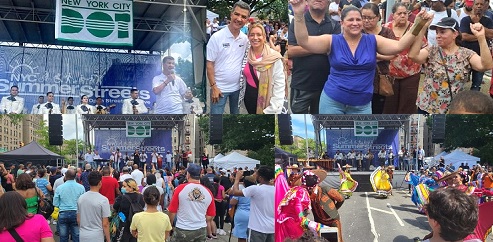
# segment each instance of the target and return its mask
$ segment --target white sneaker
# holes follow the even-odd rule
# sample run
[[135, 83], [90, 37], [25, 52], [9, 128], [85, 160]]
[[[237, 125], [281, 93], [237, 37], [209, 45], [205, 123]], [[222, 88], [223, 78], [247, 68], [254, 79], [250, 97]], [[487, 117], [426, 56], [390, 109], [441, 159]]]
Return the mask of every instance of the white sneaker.
[[222, 229], [218, 229], [218, 234], [221, 235], [226, 235], [227, 233]]
[[52, 223], [53, 225], [57, 225], [57, 221], [55, 220], [53, 220]]

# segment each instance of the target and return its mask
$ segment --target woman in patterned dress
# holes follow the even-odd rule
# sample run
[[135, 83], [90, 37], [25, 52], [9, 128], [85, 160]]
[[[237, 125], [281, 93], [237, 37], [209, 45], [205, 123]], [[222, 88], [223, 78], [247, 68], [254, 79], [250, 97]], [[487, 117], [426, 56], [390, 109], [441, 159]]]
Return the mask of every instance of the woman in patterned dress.
[[471, 31], [477, 38], [480, 45], [480, 56], [471, 50], [458, 45], [460, 39], [459, 24], [452, 18], [447, 17], [430, 26], [430, 29], [437, 31], [437, 45], [429, 46], [421, 50], [422, 42], [416, 42], [412, 45], [409, 53], [409, 57], [418, 64], [424, 64], [424, 73], [425, 73], [423, 90], [419, 94], [417, 100], [418, 114], [443, 114], [448, 111], [448, 107], [451, 101], [456, 94], [464, 89], [465, 82], [469, 81], [469, 74], [472, 69], [478, 71], [485, 71], [493, 67], [492, 57], [488, 47], [483, 26], [479, 23], [471, 24]]

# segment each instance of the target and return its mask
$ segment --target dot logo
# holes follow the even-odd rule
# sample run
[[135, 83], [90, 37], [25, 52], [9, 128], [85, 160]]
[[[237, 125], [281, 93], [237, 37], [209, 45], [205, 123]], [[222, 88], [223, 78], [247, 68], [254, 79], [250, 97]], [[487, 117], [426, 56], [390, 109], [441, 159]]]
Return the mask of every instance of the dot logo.
[[133, 137], [138, 138], [151, 137], [151, 122], [149, 121], [127, 121], [126, 124], [126, 137]]
[[78, 0], [57, 0], [56, 19], [55, 23], [56, 27], [56, 31], [55, 38], [61, 40], [108, 45], [133, 45], [133, 23], [132, 10], [133, 8], [132, 1], [124, 0], [108, 0], [104, 1]]
[[378, 121], [354, 121], [354, 135], [357, 136], [378, 136]]

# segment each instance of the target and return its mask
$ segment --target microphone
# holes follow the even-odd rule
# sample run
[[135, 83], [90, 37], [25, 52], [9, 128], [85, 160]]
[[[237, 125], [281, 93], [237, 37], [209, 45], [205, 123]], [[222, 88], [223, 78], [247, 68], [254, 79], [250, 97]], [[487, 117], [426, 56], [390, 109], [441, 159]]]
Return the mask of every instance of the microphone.
[[[170, 75], [171, 75], [175, 74], [174, 69], [171, 69], [170, 71]], [[172, 81], [172, 85], [174, 86], [175, 82], [174, 78]]]

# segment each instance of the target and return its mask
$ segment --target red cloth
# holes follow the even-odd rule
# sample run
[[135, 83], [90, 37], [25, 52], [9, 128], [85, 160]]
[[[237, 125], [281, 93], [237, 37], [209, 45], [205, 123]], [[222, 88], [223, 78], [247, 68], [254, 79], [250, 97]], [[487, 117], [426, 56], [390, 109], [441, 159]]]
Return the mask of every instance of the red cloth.
[[493, 226], [493, 216], [491, 216], [493, 213], [493, 202], [487, 202], [479, 205], [479, 216], [478, 223], [475, 229], [473, 234], [471, 234], [464, 239], [464, 241], [466, 241], [470, 239], [480, 239], [483, 241], [485, 241], [488, 230]]
[[110, 205], [114, 204], [116, 195], [116, 191], [119, 187], [119, 183], [118, 182], [115, 178], [108, 176], [103, 176], [102, 179], [102, 185], [99, 191], [100, 193], [101, 194], [107, 198], [108, 198], [109, 202]]

